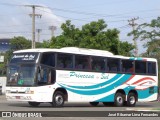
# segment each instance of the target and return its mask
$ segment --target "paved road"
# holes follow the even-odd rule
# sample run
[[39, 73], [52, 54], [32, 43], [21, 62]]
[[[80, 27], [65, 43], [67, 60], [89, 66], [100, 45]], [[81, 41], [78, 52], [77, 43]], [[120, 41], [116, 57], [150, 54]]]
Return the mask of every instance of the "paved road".
[[[60, 112], [55, 113], [57, 112], [54, 111], [60, 111], [64, 113], [59, 116], [69, 116], [67, 117], [57, 117], [53, 119], [55, 120], [66, 120], [70, 119], [77, 120], [84, 120], [82, 119], [88, 120], [92, 119], [93, 120], [97, 120], [96, 116], [96, 112], [88, 113], [84, 113], [84, 115], [87, 114], [94, 114], [92, 115], [96, 117], [72, 117], [73, 114], [77, 114], [75, 111], [81, 111], [81, 113], [84, 111], [106, 111], [107, 114], [111, 112], [109, 111], [113, 111], [113, 113], [117, 113], [115, 112], [120, 111], [120, 113], [124, 111], [126, 112], [127, 111], [144, 110], [158, 109], [160, 109], [160, 102], [153, 102], [141, 103], [137, 103], [136, 107], [115, 107], [111, 105], [112, 106], [104, 107], [103, 104], [101, 104], [96, 107], [91, 106], [89, 103], [67, 103], [61, 108], [54, 108], [48, 103], [42, 104], [38, 107], [33, 107], [29, 106], [27, 102], [14, 102], [6, 101], [5, 97], [6, 96], [2, 95], [0, 97], [0, 111], [16, 111], [20, 112], [31, 111], [29, 112], [38, 111], [44, 111], [44, 116], [45, 114], [45, 112], [52, 111], [51, 113], [58, 116]], [[118, 118], [116, 117], [99, 117], [98, 120], [105, 120], [108, 118], [113, 120]], [[30, 118], [31, 120], [34, 119], [40, 120], [44, 118]], [[5, 118], [3, 118], [1, 116], [0, 120], [5, 120], [10, 118]], [[63, 112], [65, 111], [74, 111], [69, 113]], [[51, 117], [45, 117], [46, 120], [47, 119], [52, 119]], [[157, 117], [152, 117], [152, 119], [160, 119]], [[120, 120], [124, 118], [125, 117], [119, 117], [118, 119]], [[143, 117], [138, 117], [139, 119], [143, 119], [145, 118]], [[129, 119], [133, 120], [133, 117], [129, 117]], [[144, 119], [150, 119], [149, 117], [148, 117]], [[18, 118], [16, 118], [11, 118], [13, 120]], [[21, 119], [23, 118], [19, 118], [18, 119]], [[82, 114], [78, 115], [81, 116], [81, 115]], [[25, 119], [24, 117], [23, 120]], [[135, 118], [137, 119], [137, 117]], [[128, 117], [127, 118], [128, 120]]]

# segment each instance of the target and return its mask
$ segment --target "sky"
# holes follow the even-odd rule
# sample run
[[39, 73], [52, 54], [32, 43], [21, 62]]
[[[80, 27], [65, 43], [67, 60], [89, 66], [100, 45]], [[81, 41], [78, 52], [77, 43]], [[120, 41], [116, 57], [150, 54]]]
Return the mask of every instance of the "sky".
[[[49, 30], [49, 26], [56, 26], [56, 30], [54, 32], [54, 36], [60, 35], [62, 31], [61, 31], [60, 27], [62, 23], [63, 23], [67, 20], [71, 20], [72, 24], [79, 28], [83, 25], [99, 19], [104, 19], [109, 29], [116, 28], [120, 31], [120, 41], [128, 41], [129, 43], [133, 43], [133, 36], [127, 36], [128, 33], [132, 31], [132, 27], [130, 26], [128, 20], [135, 18], [139, 18], [134, 22], [138, 24], [146, 23], [150, 23], [152, 19], [156, 19], [160, 14], [160, 0], [0, 0], [0, 38], [11, 38], [15, 36], [23, 36], [31, 40], [32, 38], [32, 18], [28, 15], [32, 13], [32, 8], [26, 5], [37, 5], [41, 7], [36, 7], [36, 14], [42, 15], [41, 18], [36, 17], [36, 29], [41, 29], [40, 36], [40, 41], [47, 40], [51, 39], [51, 30]], [[137, 40], [138, 48], [138, 53], [143, 53], [146, 49], [142, 45], [146, 42]], [[36, 41], [38, 38], [38, 32], [36, 32]]]

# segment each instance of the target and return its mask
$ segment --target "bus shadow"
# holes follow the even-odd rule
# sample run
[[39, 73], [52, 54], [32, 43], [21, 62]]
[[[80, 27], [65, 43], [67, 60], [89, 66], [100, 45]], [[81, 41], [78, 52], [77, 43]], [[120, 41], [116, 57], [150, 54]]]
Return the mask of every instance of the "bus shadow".
[[[67, 103], [69, 104], [64, 104], [64, 106], [59, 108], [75, 108], [73, 107], [80, 108], [100, 108], [105, 107], [118, 108], [113, 105], [115, 104], [106, 105], [100, 104], [96, 106], [93, 106], [89, 104], [85, 103], [76, 104], [74, 103], [75, 104], [71, 103]], [[58, 107], [54, 107], [49, 103], [41, 103], [39, 106], [35, 107], [31, 106], [27, 103], [9, 103], [8, 106], [16, 107], [20, 107], [35, 108], [56, 108]], [[151, 104], [144, 104], [146, 105], [142, 104], [138, 104], [133, 108], [142, 107], [153, 107], [153, 105]], [[127, 107], [128, 109], [128, 106], [124, 105], [124, 106], [120, 108], [126, 108]]]

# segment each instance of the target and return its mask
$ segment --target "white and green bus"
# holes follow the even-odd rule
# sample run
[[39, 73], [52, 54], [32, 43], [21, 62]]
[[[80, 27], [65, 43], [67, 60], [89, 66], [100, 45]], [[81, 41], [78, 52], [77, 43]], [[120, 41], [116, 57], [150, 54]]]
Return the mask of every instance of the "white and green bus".
[[73, 47], [66, 47], [59, 49], [32, 49], [15, 51], [11, 60], [8, 66], [7, 84], [6, 91], [6, 96], [7, 100], [12, 101], [26, 101], [32, 106], [37, 106], [41, 103], [50, 103], [56, 107], [62, 107], [64, 104], [64, 102], [89, 102], [91, 105], [96, 106], [101, 102], [105, 105], [112, 102], [117, 106], [121, 106], [126, 105], [131, 106], [135, 106], [137, 101], [153, 101], [157, 100], [158, 94], [158, 73], [157, 60], [153, 58], [129, 57], [114, 55], [110, 52], [101, 50], [86, 49]]

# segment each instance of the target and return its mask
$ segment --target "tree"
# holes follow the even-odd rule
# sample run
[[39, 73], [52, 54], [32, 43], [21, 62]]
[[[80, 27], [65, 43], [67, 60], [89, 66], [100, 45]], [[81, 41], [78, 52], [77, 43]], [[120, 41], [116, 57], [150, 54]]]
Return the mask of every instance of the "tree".
[[115, 54], [129, 55], [129, 50], [130, 52], [133, 48], [133, 45], [128, 43], [129, 42], [121, 42], [119, 39], [119, 31], [116, 29], [107, 29], [107, 24], [105, 24], [104, 20], [102, 20], [94, 21], [88, 24], [83, 25], [81, 29], [75, 27], [75, 25], [72, 25], [70, 20], [69, 22], [69, 20], [65, 22], [67, 23], [63, 23], [61, 27], [63, 31], [61, 35], [56, 37], [53, 37], [51, 41], [51, 46], [49, 47], [54, 48], [69, 47], [73, 46], [77, 47], [94, 49], [107, 50], [114, 53]]
[[15, 37], [11, 39], [11, 50], [15, 51], [16, 50], [27, 49], [31, 48], [31, 41], [26, 39], [27, 38], [25, 38], [21, 36], [17, 37]]
[[138, 26], [136, 30], [133, 31], [128, 34], [130, 37], [130, 35], [134, 35], [135, 40], [136, 39], [140, 39], [142, 41], [146, 41], [145, 45], [143, 46], [147, 48], [146, 52], [142, 54], [143, 56], [152, 57], [159, 59], [160, 55], [160, 41], [159, 43], [160, 37], [160, 17], [156, 18], [158, 19], [154, 19], [150, 21], [152, 22], [148, 23], [144, 23]]
[[42, 44], [42, 48], [50, 48], [50, 40], [44, 40]]
[[141, 41], [145, 40], [146, 41], [146, 45], [145, 43], [144, 47], [149, 47], [151, 41], [152, 42], [155, 40], [160, 39], [160, 17], [156, 18], [158, 19], [154, 19], [149, 23], [144, 23], [138, 26], [136, 30], [133, 31], [128, 34], [129, 36], [134, 35], [134, 39], [140, 39]]
[[121, 40], [119, 44], [121, 45], [118, 45], [122, 48], [120, 49], [119, 50], [119, 54], [121, 55], [132, 56], [131, 49], [132, 51], [135, 47], [131, 44], [130, 44], [127, 42], [121, 42]]

